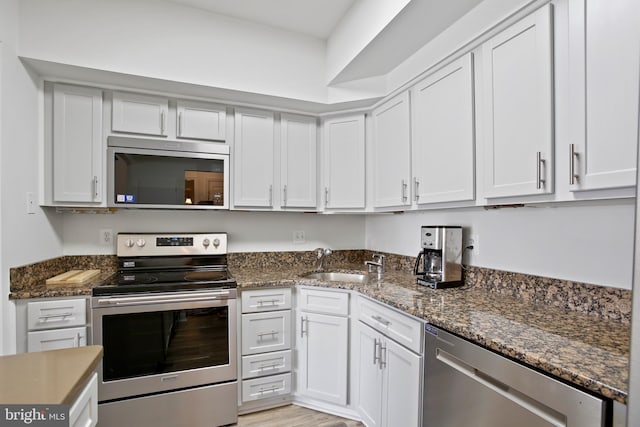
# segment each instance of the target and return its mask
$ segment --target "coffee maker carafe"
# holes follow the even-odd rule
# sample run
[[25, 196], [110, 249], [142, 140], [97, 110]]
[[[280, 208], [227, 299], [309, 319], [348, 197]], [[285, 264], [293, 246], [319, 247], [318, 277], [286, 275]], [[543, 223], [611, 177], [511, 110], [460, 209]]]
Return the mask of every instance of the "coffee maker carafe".
[[422, 250], [418, 255], [414, 269], [418, 284], [428, 286], [435, 289], [462, 286], [462, 226], [421, 226], [421, 244]]

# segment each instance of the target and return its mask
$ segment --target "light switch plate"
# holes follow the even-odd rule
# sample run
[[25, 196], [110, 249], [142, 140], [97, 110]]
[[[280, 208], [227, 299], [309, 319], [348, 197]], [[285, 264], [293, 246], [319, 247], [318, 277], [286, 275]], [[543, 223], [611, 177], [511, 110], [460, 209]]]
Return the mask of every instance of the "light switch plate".
[[293, 231], [293, 240], [292, 238], [293, 243], [297, 244], [301, 244], [306, 242], [305, 232], [303, 231]]

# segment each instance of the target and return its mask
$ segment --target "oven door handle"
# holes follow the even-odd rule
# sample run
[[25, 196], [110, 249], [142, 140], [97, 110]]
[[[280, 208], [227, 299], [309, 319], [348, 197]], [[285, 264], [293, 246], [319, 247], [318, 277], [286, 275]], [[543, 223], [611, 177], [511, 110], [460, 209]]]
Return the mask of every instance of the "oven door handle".
[[[98, 299], [98, 305], [120, 306], [133, 305], [155, 304], [160, 303], [192, 302], [222, 299], [219, 297], [228, 297], [230, 293], [227, 291], [221, 291], [219, 292], [215, 292], [199, 293], [196, 295], [180, 293], [166, 295], [123, 297], [109, 297], [111, 298]], [[225, 300], [229, 298], [221, 298]]]

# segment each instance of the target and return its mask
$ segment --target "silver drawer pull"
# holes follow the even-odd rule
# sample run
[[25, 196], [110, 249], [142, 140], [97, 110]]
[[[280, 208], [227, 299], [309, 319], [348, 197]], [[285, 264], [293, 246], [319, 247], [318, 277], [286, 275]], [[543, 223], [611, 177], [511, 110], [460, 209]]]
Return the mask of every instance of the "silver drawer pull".
[[277, 363], [272, 363], [274, 364], [267, 365], [263, 365], [258, 368], [258, 369], [262, 371], [265, 370], [270, 370], [275, 369], [280, 365]]
[[377, 315], [372, 315], [374, 316], [371, 316], [374, 320], [384, 325], [384, 326], [388, 326], [391, 325], [391, 322]]
[[66, 313], [54, 314], [48, 314], [39, 316], [38, 319], [41, 321], [47, 321], [50, 319], [60, 318], [60, 320], [66, 320], [64, 319], [73, 315], [73, 313], [71, 312], [64, 312]]
[[261, 389], [259, 389], [259, 393], [262, 394], [267, 393], [271, 393], [275, 392], [279, 389], [277, 386], [273, 386], [273, 387]]
[[274, 299], [270, 300], [258, 300], [258, 302], [257, 302], [259, 306], [268, 305], [266, 304], [273, 306], [273, 305], [277, 305], [279, 301], [278, 299]]
[[276, 331], [271, 331], [269, 332], [262, 332], [257, 334], [258, 337], [261, 338], [268, 335], [270, 336], [274, 336], [278, 334], [280, 332]]

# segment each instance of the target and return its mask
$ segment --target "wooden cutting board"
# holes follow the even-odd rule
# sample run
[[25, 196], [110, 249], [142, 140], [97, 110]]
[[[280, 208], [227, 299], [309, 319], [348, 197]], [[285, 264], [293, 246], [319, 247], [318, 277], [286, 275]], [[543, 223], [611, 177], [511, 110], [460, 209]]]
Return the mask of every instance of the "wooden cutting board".
[[86, 284], [100, 274], [100, 270], [94, 269], [96, 270], [71, 270], [48, 279], [45, 282], [47, 286], [81, 286]]

